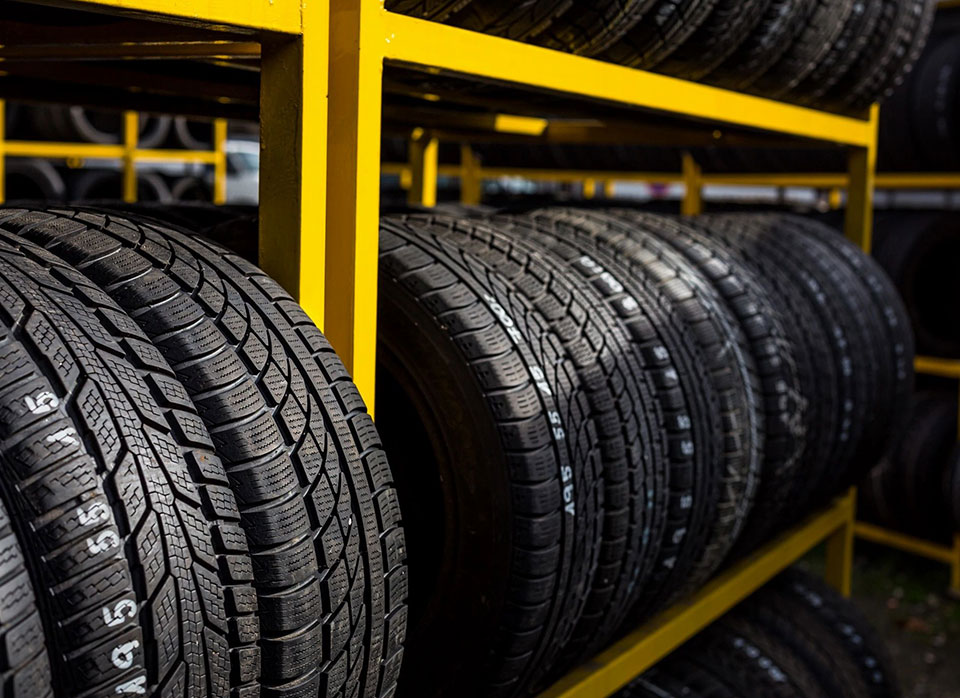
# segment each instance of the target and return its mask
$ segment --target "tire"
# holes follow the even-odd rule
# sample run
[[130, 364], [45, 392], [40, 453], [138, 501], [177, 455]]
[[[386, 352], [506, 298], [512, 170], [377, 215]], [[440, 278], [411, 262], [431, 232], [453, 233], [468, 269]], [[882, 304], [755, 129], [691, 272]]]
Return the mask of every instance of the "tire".
[[602, 53], [621, 38], [644, 17], [657, 0], [574, 0], [573, 6], [548, 28], [537, 37], [536, 43], [545, 47], [580, 55], [591, 57]]
[[692, 698], [737, 698], [738, 694], [718, 678], [699, 666], [681, 657], [671, 656], [661, 661], [622, 690], [613, 695], [617, 698], [658, 698], [688, 696]]
[[814, 9], [814, 0], [771, 0], [758, 26], [733, 54], [716, 69], [704, 76], [704, 81], [718, 86], [736, 90], [746, 90], [754, 83], [788, 51], [795, 27], [805, 22]]
[[183, 116], [176, 116], [173, 121], [173, 136], [175, 141], [184, 149], [191, 151], [210, 151], [213, 147], [213, 123], [209, 121], [194, 120]]
[[718, 0], [657, 0], [646, 12], [619, 40], [598, 56], [604, 60], [638, 69], [650, 69], [663, 62], [687, 40], [708, 18]]
[[833, 41], [825, 55], [816, 64], [813, 70], [796, 87], [789, 98], [801, 104], [815, 104], [826, 94], [849, 72], [857, 58], [867, 45], [880, 19], [884, 4], [879, 0], [874, 0], [869, 2], [854, 2], [850, 12], [838, 37]]
[[[806, 288], [807, 297], [816, 305], [825, 334], [830, 338], [831, 352], [840, 390], [840, 410], [837, 421], [827, 428], [834, 430], [835, 446], [829, 455], [828, 466], [813, 493], [813, 505], [818, 506], [839, 493], [842, 488], [856, 482], [850, 464], [863, 446], [862, 438], [867, 427], [866, 419], [873, 414], [877, 402], [875, 377], [883, 375], [873, 338], [880, 335], [879, 322], [865, 291], [848, 270], [834, 260], [834, 255], [826, 245], [802, 233], [785, 216], [757, 215], [730, 216], [726, 224], [717, 217], [709, 216], [708, 225], [715, 227], [725, 226], [728, 235], [739, 236], [746, 245], [765, 249], [764, 254], [786, 261], [795, 268]], [[818, 438], [815, 432], [809, 438]]]
[[910, 105], [913, 129], [919, 148], [919, 155], [924, 166], [931, 170], [955, 171], [960, 164], [960, 130], [954, 126], [957, 114], [957, 98], [960, 82], [957, 75], [957, 68], [960, 64], [960, 36], [952, 36], [942, 40], [923, 56], [909, 85], [915, 98]]
[[947, 460], [943, 475], [943, 484], [942, 488], [944, 507], [950, 522], [948, 530], [960, 530], [960, 446], [955, 446]]
[[24, 214], [3, 224], [36, 241], [87, 273], [133, 317], [175, 370], [210, 431], [236, 496], [256, 576], [262, 652], [261, 692], [270, 697], [338, 696], [346, 686], [359, 687], [360, 696], [388, 696], [398, 673], [405, 622], [406, 571], [402, 561], [404, 544], [387, 463], [358, 393], [328, 343], [295, 302], [259, 270], [213, 245], [178, 231], [106, 213], [61, 211]]
[[872, 698], [897, 698], [902, 695], [893, 665], [884, 644], [875, 631], [854, 605], [820, 580], [793, 567], [776, 578], [769, 588], [782, 597], [792, 597], [809, 608], [841, 641], [846, 653], [843, 663], [857, 668]]
[[[761, 470], [752, 508], [742, 530], [748, 532], [767, 531], [776, 526], [779, 515], [788, 507], [794, 482], [800, 476], [806, 442], [807, 400], [805, 393], [814, 381], [811, 375], [802, 375], [800, 371], [809, 370], [797, 355], [797, 349], [791, 343], [781, 318], [788, 318], [787, 310], [755, 280], [753, 271], [693, 221], [684, 222], [663, 218], [659, 226], [649, 225], [647, 229], [688, 259], [711, 283], [735, 317], [747, 342], [756, 367], [762, 396], [764, 435]], [[642, 220], [649, 218], [646, 214], [617, 213]]]
[[[81, 106], [43, 105], [36, 110], [34, 117], [34, 127], [40, 136], [49, 140], [76, 141], [100, 144], [116, 144], [123, 143], [124, 121], [123, 113], [118, 111], [105, 111], [89, 109]], [[160, 146], [166, 139], [171, 127], [171, 118], [167, 116], [157, 116], [143, 114], [139, 115], [139, 124], [137, 148], [154, 148]]]
[[960, 292], [960, 283], [952, 272], [960, 257], [960, 241], [954, 213], [922, 213], [884, 214], [878, 218], [875, 230], [874, 256], [897, 288], [909, 315], [918, 353], [949, 358], [960, 358], [960, 309], [952, 306], [945, 307], [942, 300]]
[[448, 2], [432, 2], [421, 0], [415, 2], [401, 1], [387, 4], [388, 10], [394, 7], [396, 11], [453, 25], [470, 30], [503, 37], [519, 41], [528, 41], [540, 35], [559, 17], [564, 16], [575, 0], [522, 0], [515, 2], [508, 0], [496, 0]]
[[10, 159], [6, 164], [5, 173], [6, 202], [27, 201], [34, 201], [59, 203], [64, 201], [66, 197], [66, 187], [62, 177], [49, 161], [40, 159], [18, 159]]
[[124, 313], [85, 278], [50, 255], [6, 231], [31, 215], [11, 208], [3, 212], [0, 236], [0, 274], [4, 288], [3, 369], [5, 380], [0, 490], [11, 511], [35, 588], [50, 590], [39, 599], [57, 695], [173, 694], [227, 696], [254, 688], [259, 667], [256, 603], [251, 587], [252, 571], [224, 470], [185, 392], [157, 352]]
[[855, 0], [816, 0], [815, 6], [800, 29], [795, 28], [793, 38], [783, 56], [751, 86], [751, 90], [775, 98], [787, 96], [812, 72], [829, 51], [831, 46], [838, 38], [851, 13]]
[[[411, 447], [418, 422], [426, 425], [414, 451], [406, 450], [397, 470], [401, 502], [411, 519], [411, 563], [414, 577], [419, 569], [431, 591], [415, 601], [410, 645], [401, 683], [416, 695], [522, 696], [555, 669], [554, 662], [582, 612], [597, 565], [602, 539], [603, 495], [599, 444], [575, 363], [542, 308], [564, 303], [546, 283], [553, 275], [537, 259], [512, 246], [480, 224], [442, 217], [417, 216], [382, 220], [380, 242], [381, 277], [380, 344], [382, 394], [378, 412], [387, 444]], [[449, 636], [470, 621], [471, 636], [451, 646]], [[507, 250], [517, 258], [517, 269], [497, 269]], [[448, 423], [437, 422], [440, 414], [462, 414]], [[528, 269], [519, 279], [510, 275]]]
[[857, 479], [863, 476], [902, 435], [909, 415], [909, 403], [914, 391], [914, 341], [906, 309], [893, 283], [876, 261], [829, 227], [807, 218], [792, 216], [788, 219], [806, 234], [825, 244], [835, 253], [835, 258], [846, 266], [860, 281], [867, 295], [868, 308], [880, 311], [869, 314], [879, 316], [879, 329], [875, 323], [874, 347], [880, 347], [880, 371], [877, 375], [878, 393], [875, 411], [874, 427], [864, 439], [863, 446], [853, 463], [854, 475]]
[[554, 315], [565, 310], [565, 314], [550, 319], [575, 362], [590, 404], [590, 415], [600, 440], [604, 494], [603, 534], [598, 565], [582, 612], [557, 664], [564, 668], [583, 661], [605, 646], [626, 616], [631, 589], [644, 585], [650, 570], [650, 562], [657, 557], [667, 515], [667, 433], [662, 429], [663, 415], [654, 400], [658, 372], [651, 369], [621, 315], [639, 312], [618, 307], [626, 300], [621, 287], [595, 287], [596, 268], [584, 263], [584, 251], [537, 230], [533, 223], [521, 217], [511, 218], [502, 217], [483, 223], [516, 248], [515, 256], [527, 251], [552, 272], [552, 283], [568, 301], [567, 307], [548, 308]]
[[201, 177], [194, 176], [180, 177], [175, 181], [170, 191], [171, 200], [175, 202], [211, 202], [212, 194], [210, 187]]
[[[662, 404], [665, 413], [675, 426], [690, 428], [690, 433], [671, 434], [670, 463], [671, 511], [663, 543], [649, 583], [639, 590], [628, 622], [635, 623], [661, 609], [672, 598], [694, 586], [693, 573], [706, 574], [706, 565], [714, 563], [705, 554], [708, 544], [723, 545], [717, 534], [727, 525], [736, 525], [734, 512], [719, 513], [721, 481], [728, 478], [716, 468], [724, 452], [721, 399], [717, 392], [718, 382], [701, 378], [697, 369], [709, 363], [697, 332], [704, 329], [697, 314], [701, 290], [692, 291], [687, 305], [678, 303], [670, 284], [647, 268], [650, 255], [628, 236], [629, 228], [597, 213], [554, 208], [528, 213], [542, 239], [545, 234], [583, 250], [600, 265], [596, 272], [603, 279], [612, 276], [649, 315], [654, 333], [640, 321], [639, 335], [644, 342], [656, 342], [655, 349], [675, 364], [661, 377], [663, 387], [681, 389]], [[745, 477], [741, 489], [749, 496], [749, 484]], [[684, 286], [687, 280], [681, 275], [674, 281]], [[749, 452], [748, 436], [740, 444]]]
[[684, 79], [699, 80], [713, 71], [742, 46], [753, 31], [757, 28], [773, 0], [718, 0], [711, 13], [701, 26], [666, 60], [655, 66], [656, 71]]
[[[690, 592], [702, 585], [719, 567], [734, 545], [742, 530], [752, 507], [760, 473], [765, 440], [762, 397], [755, 360], [739, 323], [713, 284], [688, 260], [665, 241], [678, 226], [666, 217], [629, 211], [616, 214], [573, 212], [574, 221], [585, 215], [600, 229], [595, 234], [642, 270], [676, 306], [679, 314], [689, 326], [705, 360], [702, 366], [705, 379], [711, 383], [717, 396], [722, 421], [721, 432], [724, 445], [717, 463], [720, 487], [716, 518], [708, 537], [706, 546], [681, 589]], [[547, 215], [565, 215], [562, 211]]]
[[[51, 671], [46, 649], [42, 624], [36, 602], [36, 595], [27, 571], [22, 548], [13, 531], [9, 514], [5, 506], [0, 501], [0, 685], [3, 695], [8, 698], [52, 698], [53, 694]], [[0, 393], [4, 392], [5, 385], [0, 384]]]
[[841, 406], [838, 391], [841, 368], [837, 366], [826, 327], [834, 325], [829, 321], [834, 315], [827, 309], [818, 307], [816, 296], [806, 284], [803, 274], [793, 265], [784, 265], [781, 253], [762, 244], [755, 244], [743, 228], [745, 223], [731, 216], [703, 216], [700, 221], [710, 233], [711, 239], [724, 246], [753, 270], [759, 283], [787, 314], [780, 319], [789, 341], [797, 350], [797, 357], [801, 365], [802, 397], [806, 404], [806, 418], [803, 428], [805, 447], [797, 478], [790, 488], [789, 506], [779, 513], [777, 525], [766, 529], [755, 528], [744, 531], [736, 549], [737, 554], [748, 552], [771, 537], [785, 524], [792, 521], [808, 508], [817, 486], [824, 478], [836, 443], [835, 426], [839, 421]]
[[849, 698], [870, 698], [869, 686], [865, 683], [859, 666], [854, 663], [847, 653], [841, 636], [807, 605], [791, 595], [779, 593], [774, 588], [766, 587], [752, 595], [737, 607], [732, 614], [762, 628], [781, 643], [797, 658], [803, 663], [819, 684], [819, 691], [811, 695]]
[[919, 57], [932, 26], [935, 4], [926, 0], [884, 0], [883, 10], [872, 37], [849, 72], [823, 100], [823, 105], [832, 108], [864, 111], [874, 102], [889, 96], [903, 81]]
[[680, 650], [680, 655], [717, 677], [730, 687], [740, 696], [763, 696], [767, 698], [808, 698], [822, 695], [819, 684], [813, 674], [793, 652], [777, 638], [760, 626], [741, 617], [734, 611], [707, 628]]

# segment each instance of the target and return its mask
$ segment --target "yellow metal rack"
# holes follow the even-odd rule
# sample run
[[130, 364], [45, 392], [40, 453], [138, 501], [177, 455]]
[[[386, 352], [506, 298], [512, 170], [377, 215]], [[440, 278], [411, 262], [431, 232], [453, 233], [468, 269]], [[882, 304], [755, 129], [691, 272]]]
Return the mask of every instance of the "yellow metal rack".
[[[83, 81], [87, 103], [122, 105], [143, 110], [214, 115], [259, 115], [261, 130], [260, 260], [263, 267], [295, 295], [339, 351], [372, 411], [374, 402], [379, 228], [380, 147], [384, 116], [402, 121], [384, 95], [416, 99], [418, 116], [435, 107], [445, 131], [422, 130], [414, 150], [416, 169], [409, 179], [420, 200], [428, 203], [439, 138], [488, 128], [515, 139], [538, 139], [565, 128], [549, 120], [555, 106], [590, 118], [589, 138], [699, 144], [751, 145], [816, 141], [847, 149], [849, 154], [847, 235], [869, 250], [877, 124], [876, 111], [858, 118], [825, 113], [636, 70], [393, 14], [370, 0], [28, 0], [27, 8], [42, 2], [41, 31], [22, 30], [0, 38], [0, 97], [38, 98], [55, 87], [66, 100], [76, 99], [72, 84]], [[612, 693], [820, 543], [827, 542], [829, 581], [849, 593], [855, 503], [852, 493], [718, 577], [700, 593], [639, 630], [547, 691], [550, 698], [598, 698]], [[78, 46], [75, 31], [53, 31], [59, 12], [86, 10], [121, 18], [110, 30]], [[465, 168], [468, 195], [477, 196], [482, 169], [468, 153]], [[501, 87], [525, 94], [518, 109], [492, 106]], [[432, 90], [433, 79], [485, 84], [479, 90]], [[124, 59], [122, 69], [81, 60], [91, 54]], [[81, 59], [78, 68], [64, 73], [56, 62], [35, 57]], [[202, 80], [180, 63], [194, 60], [215, 77]], [[237, 79], [252, 68], [259, 71], [259, 82]], [[159, 92], [157, 74], [169, 77]]]
[[73, 142], [21, 141], [6, 140], [4, 130], [5, 101], [0, 98], [0, 204], [5, 200], [5, 157], [19, 157], [60, 159], [83, 162], [88, 159], [117, 159], [122, 161], [122, 200], [132, 204], [137, 198], [136, 165], [142, 162], [166, 162], [208, 164], [214, 167], [214, 180], [213, 203], [222, 205], [226, 200], [226, 159], [225, 144], [227, 133], [227, 123], [225, 119], [215, 119], [213, 125], [213, 141], [211, 150], [143, 149], [138, 147], [139, 115], [136, 111], [125, 111], [123, 122], [123, 142], [116, 145]]

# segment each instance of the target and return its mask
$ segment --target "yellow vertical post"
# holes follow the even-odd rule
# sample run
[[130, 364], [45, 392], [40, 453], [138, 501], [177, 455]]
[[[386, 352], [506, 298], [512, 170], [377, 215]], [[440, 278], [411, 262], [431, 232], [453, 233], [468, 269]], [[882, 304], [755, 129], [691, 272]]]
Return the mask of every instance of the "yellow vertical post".
[[6, 141], [5, 125], [6, 121], [5, 110], [5, 101], [0, 98], [0, 205], [5, 201], [6, 191], [5, 145]]
[[856, 515], [856, 491], [854, 487], [843, 497], [843, 504], [846, 514], [843, 526], [833, 533], [827, 541], [826, 570], [826, 581], [844, 596], [849, 597], [852, 590], [852, 577], [854, 538], [854, 531]]
[[329, 6], [326, 0], [303, 4], [301, 10], [302, 36], [272, 36], [262, 44], [260, 92], [261, 108], [261, 159], [259, 260], [262, 267], [297, 299], [314, 322], [323, 327], [325, 306], [324, 302], [326, 210], [328, 38]]
[[873, 207], [876, 173], [877, 143], [877, 127], [879, 119], [879, 105], [873, 105], [870, 110], [871, 136], [869, 145], [865, 148], [857, 148], [852, 150], [849, 157], [849, 183], [845, 224], [845, 235], [868, 254], [872, 251]]
[[603, 183], [603, 193], [604, 197], [610, 199], [615, 197], [616, 183], [614, 180], [605, 180]]
[[702, 189], [702, 170], [693, 157], [689, 152], [684, 152], [682, 158], [682, 174], [685, 187], [684, 195], [681, 206], [681, 214], [687, 216], [695, 216], [703, 213]]
[[597, 180], [590, 178], [592, 179], [585, 179], [582, 184], [582, 194], [584, 198], [589, 199], [595, 198], [597, 194]]
[[139, 126], [139, 116], [137, 112], [131, 111], [124, 111], [123, 144], [124, 144], [123, 159], [122, 184], [122, 198], [125, 203], [134, 203], [137, 199], [137, 180], [135, 156], [138, 142]]
[[407, 194], [408, 204], [429, 207], [437, 206], [437, 188], [439, 159], [439, 140], [418, 128], [414, 132], [409, 142], [409, 165], [411, 173], [411, 185]]
[[461, 163], [460, 178], [460, 202], [465, 205], [479, 205], [482, 200], [483, 183], [479, 159], [470, 144], [462, 144], [460, 148]]
[[843, 193], [841, 188], [837, 187], [832, 187], [828, 193], [828, 206], [830, 210], [838, 210], [842, 207], [843, 199]]
[[227, 165], [225, 145], [227, 138], [227, 120], [221, 118], [214, 121], [213, 141], [214, 149], [214, 180], [213, 203], [217, 205], [222, 205], [226, 203], [226, 183]]
[[382, 4], [366, 0], [337, 0], [332, 3], [330, 34], [330, 61], [328, 153], [329, 173], [327, 183], [328, 217], [326, 276], [329, 290], [325, 303], [326, 334], [349, 370], [371, 412], [374, 402], [376, 351], [379, 218], [379, 186], [383, 54], [386, 42]]

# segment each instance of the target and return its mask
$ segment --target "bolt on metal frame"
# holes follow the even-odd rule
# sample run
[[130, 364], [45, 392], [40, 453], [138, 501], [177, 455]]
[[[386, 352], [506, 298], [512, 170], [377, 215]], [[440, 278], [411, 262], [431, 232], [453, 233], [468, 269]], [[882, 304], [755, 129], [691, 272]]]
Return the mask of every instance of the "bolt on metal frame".
[[137, 202], [136, 163], [151, 162], [170, 162], [190, 164], [208, 164], [214, 167], [213, 204], [223, 204], [226, 200], [226, 159], [225, 144], [227, 132], [227, 123], [225, 119], [214, 119], [213, 124], [213, 137], [211, 150], [157, 149], [144, 149], [137, 146], [139, 131], [139, 114], [134, 111], [125, 111], [123, 115], [122, 142], [116, 145], [75, 142], [23, 141], [6, 140], [5, 129], [5, 100], [0, 99], [0, 203], [4, 202], [6, 189], [5, 157], [60, 159], [81, 163], [89, 159], [117, 159], [122, 161], [122, 182], [120, 194], [124, 202], [131, 203]]

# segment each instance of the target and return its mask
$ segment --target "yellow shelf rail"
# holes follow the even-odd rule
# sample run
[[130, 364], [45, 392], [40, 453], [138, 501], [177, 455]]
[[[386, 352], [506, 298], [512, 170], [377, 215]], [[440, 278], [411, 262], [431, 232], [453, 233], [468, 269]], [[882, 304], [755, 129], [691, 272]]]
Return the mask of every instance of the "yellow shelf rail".
[[827, 543], [827, 580], [844, 594], [849, 596], [852, 559], [852, 543], [855, 514], [855, 493], [851, 491], [822, 513], [817, 514], [722, 573], [689, 600], [680, 603], [633, 632], [586, 664], [574, 670], [538, 698], [598, 698], [611, 695], [684, 643], [821, 543]]
[[[123, 121], [123, 142], [115, 145], [74, 142], [58, 142], [6, 140], [3, 125], [5, 121], [5, 101], [0, 98], [0, 162], [9, 157], [60, 159], [76, 162], [82, 162], [89, 159], [122, 160], [122, 191], [118, 192], [126, 203], [133, 203], [137, 201], [136, 164], [148, 162], [167, 162], [210, 165], [214, 167], [213, 203], [224, 204], [226, 200], [226, 151], [227, 123], [225, 119], [214, 119], [212, 149], [199, 151], [178, 149], [142, 149], [137, 146], [139, 130], [139, 113], [125, 110]], [[0, 204], [6, 199], [6, 178], [4, 165], [0, 163]]]

